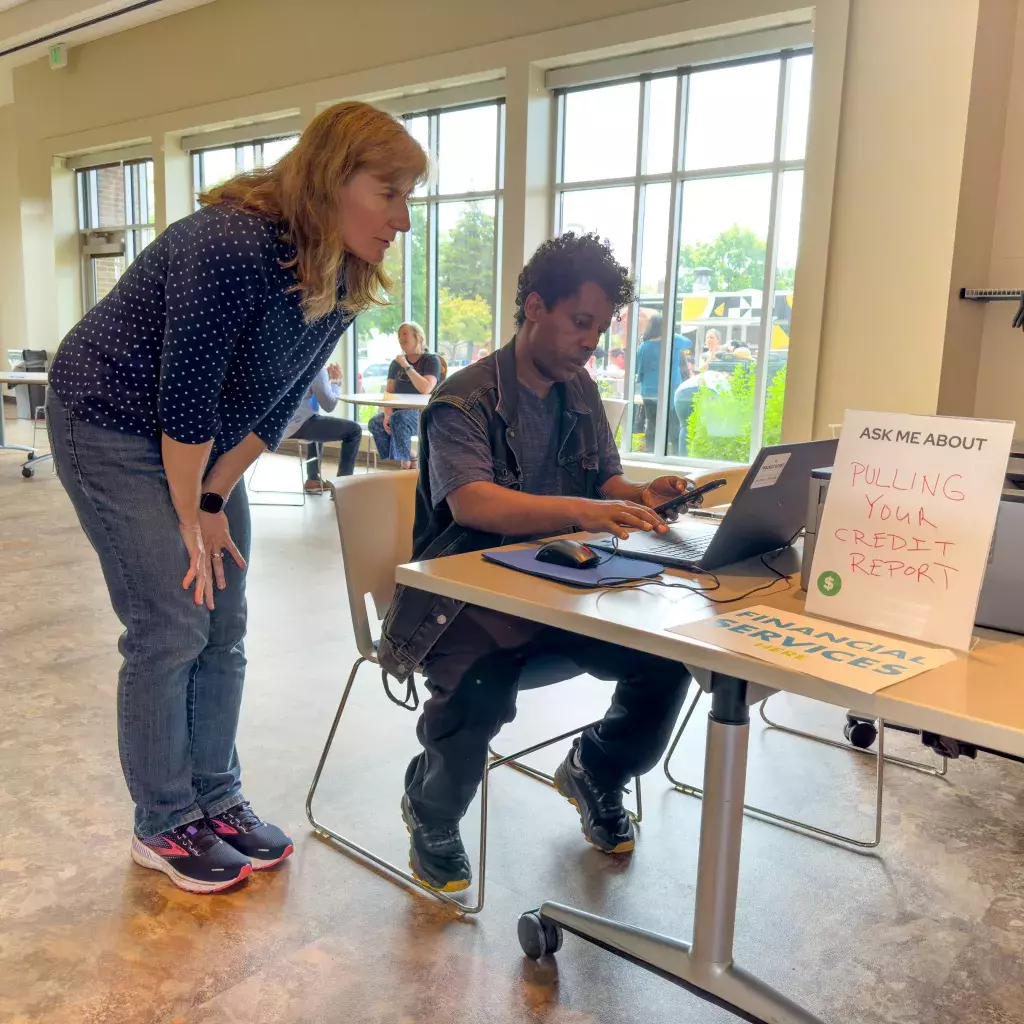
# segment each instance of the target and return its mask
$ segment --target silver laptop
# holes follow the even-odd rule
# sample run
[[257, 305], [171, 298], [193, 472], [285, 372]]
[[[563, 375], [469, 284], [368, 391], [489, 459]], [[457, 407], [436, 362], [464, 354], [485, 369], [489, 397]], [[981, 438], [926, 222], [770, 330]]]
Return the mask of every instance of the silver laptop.
[[[687, 570], [712, 570], [785, 547], [792, 542], [806, 524], [809, 479], [812, 469], [833, 465], [838, 440], [830, 440], [776, 445], [762, 448], [752, 464], [727, 512], [717, 525], [695, 516], [686, 515], [665, 534], [634, 532], [618, 544], [617, 554]], [[612, 551], [614, 544], [610, 538], [589, 542], [594, 547]], [[713, 501], [713, 491], [707, 499]]]

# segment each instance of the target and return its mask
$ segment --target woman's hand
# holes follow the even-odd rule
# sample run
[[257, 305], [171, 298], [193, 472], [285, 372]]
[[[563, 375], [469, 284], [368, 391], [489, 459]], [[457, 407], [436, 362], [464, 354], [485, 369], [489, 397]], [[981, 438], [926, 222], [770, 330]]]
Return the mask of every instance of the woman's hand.
[[392, 433], [391, 422], [391, 417], [392, 409], [383, 409], [383, 426], [386, 433], [390, 434]]
[[179, 522], [179, 530], [187, 550], [189, 558], [189, 568], [182, 582], [182, 588], [188, 590], [194, 583], [195, 589], [194, 596], [195, 604], [200, 605], [205, 602], [209, 608], [213, 609], [213, 595], [212, 578], [210, 574], [210, 558], [204, 542], [203, 534], [199, 524], [187, 525]]
[[396, 358], [396, 362], [404, 369], [408, 369], [410, 363], [404, 353], [400, 353]]
[[330, 381], [339, 382], [342, 380], [342, 372], [340, 367], [338, 364], [332, 363], [327, 366], [328, 377]]
[[229, 524], [226, 514], [222, 511], [215, 514], [200, 512], [200, 525], [203, 545], [208, 556], [210, 565], [210, 584], [207, 604], [209, 608], [213, 609], [213, 581], [218, 589], [223, 590], [227, 586], [223, 566], [223, 552], [227, 551], [240, 569], [245, 570], [246, 562], [231, 537]]

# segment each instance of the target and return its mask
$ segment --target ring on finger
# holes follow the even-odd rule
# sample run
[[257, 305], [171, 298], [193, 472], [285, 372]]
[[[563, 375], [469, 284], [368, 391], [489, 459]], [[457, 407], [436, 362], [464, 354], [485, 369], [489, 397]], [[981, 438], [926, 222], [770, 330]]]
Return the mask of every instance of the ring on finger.
[[223, 557], [222, 553], [218, 552], [216, 552], [211, 555], [215, 559], [222, 559]]

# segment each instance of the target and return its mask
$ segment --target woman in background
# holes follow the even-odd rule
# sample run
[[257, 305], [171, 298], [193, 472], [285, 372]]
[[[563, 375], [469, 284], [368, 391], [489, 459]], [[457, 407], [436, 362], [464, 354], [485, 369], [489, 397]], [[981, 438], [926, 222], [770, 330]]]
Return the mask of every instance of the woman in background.
[[407, 198], [427, 169], [427, 156], [398, 120], [364, 103], [350, 102], [328, 107], [314, 118], [293, 150], [272, 167], [240, 176], [200, 196], [200, 210], [172, 224], [133, 262], [110, 293], [91, 309], [63, 341], [52, 364], [46, 406], [55, 466], [102, 567], [113, 608], [123, 626], [117, 707], [120, 760], [135, 809], [131, 856], [140, 866], [163, 872], [180, 888], [197, 893], [219, 892], [292, 854], [292, 842], [281, 829], [258, 818], [243, 795], [235, 741], [245, 670], [246, 580], [250, 526], [242, 474], [264, 450], [276, 448], [293, 412], [355, 315], [384, 302], [390, 281], [381, 266], [390, 243], [410, 226]]
[[[399, 395], [430, 394], [443, 376], [441, 359], [437, 355], [426, 352], [425, 334], [421, 326], [414, 322], [406, 322], [399, 327], [398, 337], [402, 352], [390, 365], [385, 393]], [[370, 419], [368, 428], [375, 442], [380, 458], [399, 461], [404, 470], [412, 467], [412, 439], [418, 431], [419, 410], [384, 408]]]

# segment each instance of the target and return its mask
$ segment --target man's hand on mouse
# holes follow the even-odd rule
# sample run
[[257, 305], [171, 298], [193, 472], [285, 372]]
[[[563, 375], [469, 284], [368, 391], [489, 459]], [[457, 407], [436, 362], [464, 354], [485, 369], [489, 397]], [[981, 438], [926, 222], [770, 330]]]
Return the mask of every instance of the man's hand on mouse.
[[[642, 500], [645, 505], [651, 508], [655, 508], [679, 495], [695, 488], [695, 483], [691, 479], [670, 475], [665, 475], [652, 480], [643, 491]], [[664, 518], [670, 521], [676, 519], [681, 512], [685, 511], [685, 507], [678, 507], [665, 513]], [[698, 497], [689, 507], [696, 507], [701, 504], [702, 499]]]

